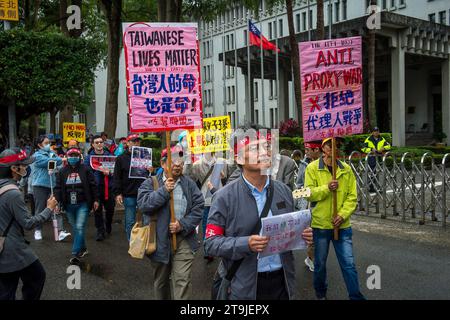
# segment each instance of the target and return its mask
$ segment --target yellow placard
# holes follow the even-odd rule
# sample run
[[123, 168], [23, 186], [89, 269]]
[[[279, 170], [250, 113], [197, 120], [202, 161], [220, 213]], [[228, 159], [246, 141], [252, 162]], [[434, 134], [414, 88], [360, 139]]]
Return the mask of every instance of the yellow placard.
[[203, 129], [198, 129], [189, 131], [188, 140], [188, 145], [192, 154], [208, 153], [209, 152], [225, 151], [229, 149], [229, 139], [231, 132], [231, 125], [230, 116], [219, 116], [221, 117], [207, 118], [203, 118]]
[[64, 122], [63, 125], [63, 142], [66, 143], [70, 140], [75, 140], [81, 143], [87, 142], [86, 141], [86, 128], [84, 123], [74, 123]]
[[17, 21], [19, 21], [18, 0], [0, 0], [0, 20]]

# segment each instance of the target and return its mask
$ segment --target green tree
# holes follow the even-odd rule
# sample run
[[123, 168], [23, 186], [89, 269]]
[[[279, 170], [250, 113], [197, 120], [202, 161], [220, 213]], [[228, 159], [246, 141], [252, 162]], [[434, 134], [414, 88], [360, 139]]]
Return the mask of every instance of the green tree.
[[90, 96], [82, 95], [83, 91], [92, 86], [94, 79], [94, 72], [100, 60], [100, 50], [95, 42], [91, 40], [69, 38], [57, 33], [26, 31], [22, 29], [14, 29], [7, 32], [0, 32], [0, 85], [2, 89], [0, 93], [0, 106], [1, 112], [0, 116], [2, 125], [8, 123], [7, 115], [4, 111], [9, 103], [13, 100], [17, 108], [16, 114], [17, 118], [17, 124], [33, 115], [60, 110], [64, 106], [70, 104], [82, 109], [89, 105]]

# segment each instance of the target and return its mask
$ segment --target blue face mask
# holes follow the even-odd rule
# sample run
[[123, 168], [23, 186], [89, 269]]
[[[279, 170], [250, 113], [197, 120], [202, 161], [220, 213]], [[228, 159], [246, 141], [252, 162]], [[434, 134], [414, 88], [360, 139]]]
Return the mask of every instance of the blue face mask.
[[68, 157], [68, 163], [73, 166], [74, 166], [79, 163], [80, 159], [79, 157]]
[[43, 146], [43, 150], [46, 151], [50, 151], [51, 149], [51, 148], [50, 144], [47, 144]]

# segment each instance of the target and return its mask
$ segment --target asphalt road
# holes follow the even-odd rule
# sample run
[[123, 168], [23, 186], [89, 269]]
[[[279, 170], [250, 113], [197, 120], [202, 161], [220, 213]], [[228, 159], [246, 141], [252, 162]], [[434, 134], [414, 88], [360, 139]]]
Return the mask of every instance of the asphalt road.
[[[412, 225], [405, 229], [404, 224], [362, 217], [354, 217], [354, 252], [362, 291], [370, 300], [387, 299], [450, 299], [450, 253], [449, 246], [450, 232], [436, 227], [429, 227], [415, 231], [420, 226]], [[141, 260], [131, 258], [127, 252], [127, 243], [122, 222], [114, 223], [111, 237], [102, 242], [95, 242], [94, 216], [90, 215], [88, 224], [87, 241], [89, 255], [84, 258], [81, 276], [81, 289], [67, 289], [67, 270], [71, 249], [71, 239], [56, 244], [52, 239], [51, 221], [44, 226], [44, 241], [34, 241], [32, 232], [27, 232], [27, 238], [31, 240], [31, 244], [47, 271], [47, 280], [41, 299], [87, 300], [105, 299], [143, 300], [154, 298], [150, 263], [147, 259]], [[207, 264], [200, 250], [196, 256], [193, 268], [193, 299], [209, 299], [212, 280], [218, 261]], [[347, 294], [341, 273], [332, 246], [328, 261], [329, 299], [347, 299]], [[308, 300], [315, 299], [312, 284], [312, 274], [304, 265], [305, 251], [296, 251], [298, 298]], [[368, 277], [367, 268], [372, 265], [380, 266], [381, 289], [369, 290], [366, 285]], [[434, 239], [423, 241], [423, 233], [440, 234]], [[123, 219], [123, 213], [116, 213], [115, 220]], [[71, 228], [66, 221], [66, 227]]]

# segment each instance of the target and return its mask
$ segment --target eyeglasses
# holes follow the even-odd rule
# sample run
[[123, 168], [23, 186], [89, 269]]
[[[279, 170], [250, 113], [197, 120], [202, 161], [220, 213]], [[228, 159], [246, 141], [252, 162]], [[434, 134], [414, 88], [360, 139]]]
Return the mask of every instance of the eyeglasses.
[[96, 141], [98, 142], [94, 142], [94, 144], [102, 144], [105, 142], [101, 141]]

